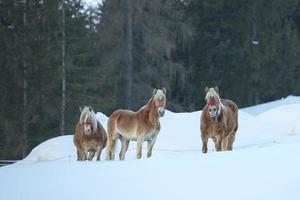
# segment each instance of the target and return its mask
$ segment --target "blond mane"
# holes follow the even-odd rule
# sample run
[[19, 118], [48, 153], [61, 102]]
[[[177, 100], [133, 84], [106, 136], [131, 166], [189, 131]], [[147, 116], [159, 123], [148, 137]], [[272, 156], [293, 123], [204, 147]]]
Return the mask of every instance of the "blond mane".
[[88, 118], [89, 119], [92, 121], [93, 132], [95, 132], [97, 129], [97, 125], [98, 121], [94, 112], [90, 107], [85, 106], [82, 110], [80, 117], [80, 122], [81, 124], [85, 122]]

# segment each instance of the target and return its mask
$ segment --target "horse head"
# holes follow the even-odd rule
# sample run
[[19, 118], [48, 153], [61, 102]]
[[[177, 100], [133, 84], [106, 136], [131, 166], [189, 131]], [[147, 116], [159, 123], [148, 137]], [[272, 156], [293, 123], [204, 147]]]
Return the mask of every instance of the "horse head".
[[206, 96], [205, 98], [206, 102], [207, 110], [209, 116], [215, 119], [217, 119], [219, 116], [221, 112], [221, 103], [219, 95], [219, 91], [218, 87], [212, 88], [205, 87]]
[[155, 107], [159, 116], [162, 117], [164, 116], [166, 103], [166, 88], [161, 89], [163, 90], [159, 89], [154, 89], [153, 92], [153, 99]]
[[97, 128], [97, 120], [94, 112], [92, 108], [93, 107], [88, 106], [84, 106], [82, 110], [80, 107], [81, 113], [80, 118], [80, 122], [83, 126], [84, 132], [84, 134], [89, 135], [93, 132], [95, 132]]

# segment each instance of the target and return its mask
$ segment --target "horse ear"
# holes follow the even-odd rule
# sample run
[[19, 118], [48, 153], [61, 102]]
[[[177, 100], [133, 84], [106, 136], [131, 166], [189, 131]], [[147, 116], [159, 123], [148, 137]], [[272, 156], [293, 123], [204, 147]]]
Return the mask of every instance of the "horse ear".
[[164, 87], [163, 88], [163, 93], [166, 94], [167, 89]]
[[89, 106], [89, 111], [93, 112], [91, 111], [93, 110], [91, 106]]
[[82, 108], [83, 107], [79, 106], [79, 111], [82, 112]]
[[214, 89], [218, 94], [219, 92], [219, 87], [217, 86], [215, 86]]
[[207, 85], [205, 88], [205, 92], [206, 94], [209, 90], [209, 87]]
[[153, 91], [153, 95], [154, 97], [157, 91], [156, 87]]

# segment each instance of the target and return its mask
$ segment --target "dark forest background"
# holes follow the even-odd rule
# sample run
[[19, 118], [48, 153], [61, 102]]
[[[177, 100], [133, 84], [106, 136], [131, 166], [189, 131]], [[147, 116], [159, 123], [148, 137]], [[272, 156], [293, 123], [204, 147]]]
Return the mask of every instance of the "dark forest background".
[[123, 108], [136, 110], [146, 103], [154, 88], [167, 87], [168, 109], [175, 112], [183, 112], [201, 110], [204, 104], [204, 87], [219, 85], [222, 97], [234, 100], [240, 108], [273, 100], [290, 95], [300, 95], [300, 0], [115, 0], [107, 0], [96, 8], [84, 7], [81, 0], [0, 0], [0, 159], [19, 159], [27, 155], [33, 147], [49, 138], [65, 134], [73, 134], [75, 124], [79, 117], [78, 107], [82, 105], [92, 105], [96, 111], [110, 115], [115, 109]]

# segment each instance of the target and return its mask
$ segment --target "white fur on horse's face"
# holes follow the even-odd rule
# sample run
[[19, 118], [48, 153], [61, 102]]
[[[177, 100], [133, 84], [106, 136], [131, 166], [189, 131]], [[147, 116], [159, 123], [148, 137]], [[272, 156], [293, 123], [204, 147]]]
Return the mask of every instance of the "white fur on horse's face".
[[88, 123], [91, 121], [89, 116], [87, 115], [86, 115], [85, 119], [84, 123], [85, 121], [84, 126], [84, 132], [86, 135], [90, 135], [91, 134], [92, 126], [92, 125]]
[[91, 133], [91, 125], [84, 125], [84, 132], [86, 135], [90, 135]]
[[217, 117], [218, 115], [218, 110], [217, 106], [213, 105], [208, 107], [208, 112], [211, 117]]
[[[84, 124], [84, 133], [87, 135], [91, 134], [93, 129], [93, 131], [94, 133], [97, 129], [97, 120], [96, 116], [94, 112], [90, 107], [86, 106], [82, 109], [82, 111], [80, 116], [80, 120], [81, 124]], [[89, 119], [92, 123], [93, 124], [88, 124], [84, 123]]]

